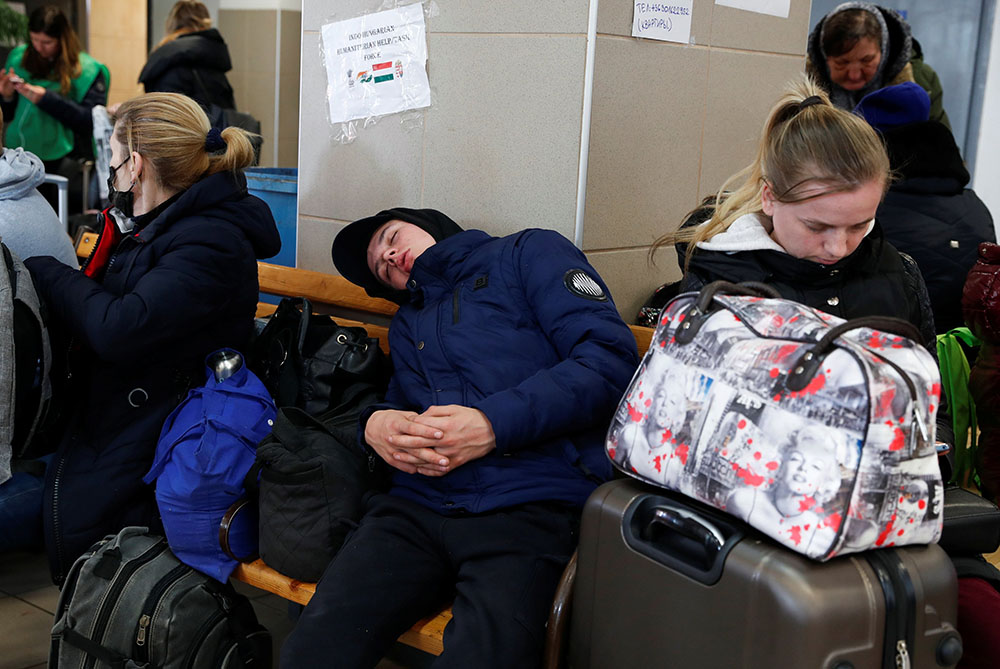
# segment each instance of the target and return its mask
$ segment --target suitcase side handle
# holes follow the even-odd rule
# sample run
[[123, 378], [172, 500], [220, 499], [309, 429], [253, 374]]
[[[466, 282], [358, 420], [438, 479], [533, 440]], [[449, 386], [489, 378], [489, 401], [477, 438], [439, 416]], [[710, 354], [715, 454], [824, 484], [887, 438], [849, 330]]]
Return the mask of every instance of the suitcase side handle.
[[636, 551], [691, 578], [707, 585], [715, 584], [721, 577], [726, 558], [731, 550], [744, 536], [744, 530], [720, 516], [694, 508], [690, 500], [681, 503], [660, 495], [647, 494], [636, 498], [625, 511], [622, 520], [622, 530], [626, 544]]

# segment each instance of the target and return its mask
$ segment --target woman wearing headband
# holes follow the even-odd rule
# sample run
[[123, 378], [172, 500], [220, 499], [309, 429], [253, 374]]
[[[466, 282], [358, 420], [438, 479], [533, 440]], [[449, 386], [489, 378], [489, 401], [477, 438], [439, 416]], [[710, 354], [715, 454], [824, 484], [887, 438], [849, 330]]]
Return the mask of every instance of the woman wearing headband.
[[55, 581], [61, 580], [75, 557], [96, 540], [127, 525], [159, 526], [152, 490], [140, 481], [150, 466], [162, 422], [192, 386], [204, 381], [204, 357], [223, 346], [242, 350], [251, 335], [258, 291], [256, 259], [273, 256], [281, 248], [278, 232], [267, 204], [248, 193], [241, 169], [251, 164], [253, 153], [248, 134], [238, 128], [211, 129], [205, 114], [194, 100], [174, 93], [151, 93], [124, 102], [115, 113], [109, 186], [111, 208], [104, 212], [104, 226], [94, 251], [81, 271], [71, 269], [49, 257], [32, 258], [28, 266], [38, 291], [51, 310], [50, 328], [67, 334], [74, 341], [69, 360], [71, 379], [68, 424], [47, 474], [43, 513], [46, 540]]

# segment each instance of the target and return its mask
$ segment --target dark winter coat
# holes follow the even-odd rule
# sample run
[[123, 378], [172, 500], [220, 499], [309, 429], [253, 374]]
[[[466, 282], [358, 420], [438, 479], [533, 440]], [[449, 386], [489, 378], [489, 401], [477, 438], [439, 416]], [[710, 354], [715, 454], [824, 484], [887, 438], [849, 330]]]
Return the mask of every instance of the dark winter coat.
[[46, 538], [54, 579], [61, 581], [72, 561], [94, 541], [127, 525], [159, 525], [152, 490], [140, 481], [151, 464], [162, 423], [193, 383], [200, 382], [205, 355], [226, 345], [241, 350], [251, 334], [258, 293], [256, 258], [268, 258], [280, 250], [280, 239], [268, 206], [261, 200], [247, 194], [244, 177], [225, 172], [209, 176], [182, 193], [148, 224], [120, 240], [99, 282], [47, 256], [27, 261], [38, 291], [51, 310], [51, 327], [67, 332], [74, 342], [70, 365], [73, 414], [47, 473], [44, 515]]
[[969, 386], [976, 408], [976, 412], [980, 433], [978, 442], [977, 467], [985, 494], [995, 499], [1000, 495], [1000, 245], [984, 241], [979, 248], [979, 257], [967, 276], [961, 301], [965, 320], [973, 333], [983, 341], [970, 374]]
[[203, 106], [214, 104], [224, 109], [235, 109], [233, 90], [225, 74], [232, 69], [228, 48], [217, 29], [213, 28], [208, 30], [184, 34], [154, 50], [150, 55], [139, 76], [139, 83], [143, 83], [145, 92], [172, 92], [184, 94], [194, 99]]
[[[544, 499], [581, 506], [600, 480], [610, 477], [610, 465], [602, 445], [616, 406], [638, 364], [634, 337], [617, 312], [600, 277], [577, 248], [555, 231], [527, 230], [499, 239], [480, 231], [464, 231], [436, 243], [418, 257], [410, 274], [410, 302], [401, 306], [391, 324], [389, 336], [394, 372], [384, 404], [371, 410], [390, 408], [420, 412], [432, 405], [460, 404], [481, 410], [489, 420], [497, 437], [495, 450], [438, 478], [395, 471], [391, 494], [411, 499], [439, 513], [481, 512]], [[594, 292], [572, 289], [574, 276]], [[593, 280], [580, 279], [578, 270]]]
[[[794, 257], [777, 250], [742, 251], [733, 253], [696, 249], [682, 281], [681, 290], [697, 290], [711, 281], [724, 280], [732, 282], [755, 281], [771, 285], [784, 297], [845, 319], [873, 316], [889, 316], [906, 320], [918, 328], [928, 349], [936, 360], [935, 327], [929, 297], [918, 267], [913, 259], [901, 254], [884, 239], [878, 221], [852, 254], [831, 265], [825, 265]], [[951, 444], [953, 440], [953, 431], [945, 397], [942, 395], [937, 417], [937, 440]], [[687, 244], [676, 244], [679, 261], [683, 267]], [[691, 218], [701, 220], [706, 214], [700, 213]]]
[[937, 331], [943, 332], [962, 325], [961, 297], [966, 275], [976, 261], [980, 241], [996, 241], [993, 220], [988, 209], [973, 191], [965, 188], [970, 178], [951, 133], [939, 123], [928, 121], [899, 126], [885, 130], [883, 134], [889, 151], [891, 164], [899, 178], [891, 187], [877, 213], [878, 219], [892, 245], [914, 258], [920, 268], [929, 293]]
[[[881, 88], [907, 82], [915, 82], [927, 91], [931, 100], [930, 119], [940, 122], [951, 128], [942, 102], [943, 92], [939, 77], [933, 69], [923, 61], [922, 49], [917, 41], [912, 38], [910, 26], [897, 11], [864, 2], [848, 2], [840, 5], [817, 23], [808, 37], [806, 71], [829, 93], [834, 105], [851, 111], [865, 95]], [[824, 23], [834, 14], [851, 9], [863, 9], [873, 13], [880, 24], [884, 24], [886, 29], [882, 47], [882, 59], [879, 70], [867, 86], [857, 91], [848, 91], [833, 83], [822, 46], [822, 32]]]

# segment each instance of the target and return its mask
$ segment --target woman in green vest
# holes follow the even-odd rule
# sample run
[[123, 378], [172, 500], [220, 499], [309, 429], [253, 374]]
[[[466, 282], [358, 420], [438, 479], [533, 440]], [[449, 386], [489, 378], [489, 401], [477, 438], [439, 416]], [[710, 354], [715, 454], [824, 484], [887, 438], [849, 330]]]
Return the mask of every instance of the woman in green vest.
[[15, 48], [9, 55], [5, 69], [0, 70], [0, 106], [7, 121], [4, 140], [6, 146], [24, 148], [40, 157], [49, 173], [67, 173], [67, 166], [61, 163], [66, 158], [91, 158], [93, 125], [91, 111], [94, 106], [106, 104], [110, 76], [107, 68], [82, 50], [77, 36], [61, 9], [54, 6], [44, 6], [31, 13], [28, 24], [30, 43]]

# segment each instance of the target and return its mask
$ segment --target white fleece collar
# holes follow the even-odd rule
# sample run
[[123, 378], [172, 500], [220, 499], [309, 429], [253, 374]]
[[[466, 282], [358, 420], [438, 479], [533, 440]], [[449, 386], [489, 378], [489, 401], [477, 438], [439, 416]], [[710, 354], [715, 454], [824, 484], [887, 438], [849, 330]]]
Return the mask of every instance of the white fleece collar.
[[739, 217], [725, 230], [704, 241], [697, 243], [697, 248], [714, 251], [727, 252], [766, 250], [772, 250], [787, 253], [778, 243], [771, 238], [759, 215], [750, 213]]

